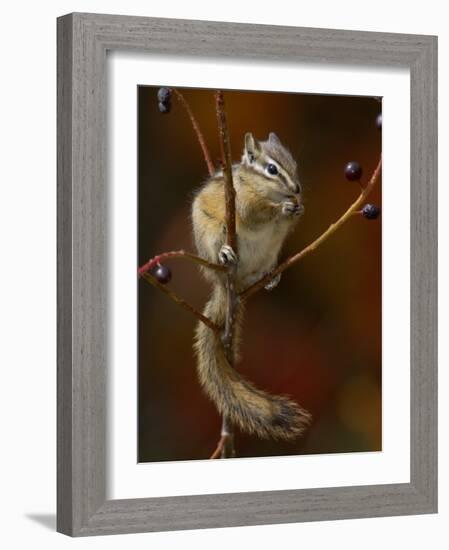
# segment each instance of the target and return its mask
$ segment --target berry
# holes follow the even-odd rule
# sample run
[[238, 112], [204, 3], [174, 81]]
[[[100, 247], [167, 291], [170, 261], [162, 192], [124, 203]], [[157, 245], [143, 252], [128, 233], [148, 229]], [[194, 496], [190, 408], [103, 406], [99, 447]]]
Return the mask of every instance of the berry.
[[359, 163], [355, 161], [350, 161], [352, 162], [347, 163], [344, 170], [345, 176], [349, 181], [359, 181], [361, 178], [363, 172], [361, 167]]
[[158, 106], [159, 110], [161, 113], [166, 114], [170, 112], [171, 108], [171, 103], [169, 102], [165, 103], [159, 102]]
[[163, 87], [158, 90], [157, 98], [158, 96], [158, 101], [161, 103], [169, 103], [171, 99], [171, 89], [166, 87]]
[[379, 113], [376, 118], [376, 126], [378, 130], [381, 130], [382, 128], [382, 113]]
[[160, 112], [165, 114], [170, 112], [171, 108], [171, 97], [172, 93], [171, 88], [163, 87], [158, 90], [157, 96], [158, 98], [158, 107]]
[[362, 215], [366, 218], [370, 220], [377, 219], [380, 213], [380, 208], [373, 204], [367, 204], [363, 207], [362, 211]]
[[171, 108], [171, 101], [172, 93], [171, 88], [163, 87], [158, 90], [157, 96], [158, 98], [158, 107], [160, 112], [165, 114], [170, 112]]
[[163, 284], [167, 284], [171, 280], [172, 276], [171, 270], [167, 267], [163, 265], [159, 264], [157, 266], [152, 273], [155, 278], [157, 279], [159, 283]]

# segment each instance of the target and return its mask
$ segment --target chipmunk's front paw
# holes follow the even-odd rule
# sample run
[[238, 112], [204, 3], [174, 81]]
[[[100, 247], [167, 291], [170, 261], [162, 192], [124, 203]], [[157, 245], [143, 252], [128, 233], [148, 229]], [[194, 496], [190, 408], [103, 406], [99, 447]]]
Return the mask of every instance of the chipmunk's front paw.
[[287, 200], [282, 203], [282, 211], [283, 215], [288, 216], [297, 216], [302, 214], [304, 210], [304, 209], [303, 205], [296, 203], [297, 202]]
[[218, 254], [218, 258], [219, 262], [223, 265], [232, 265], [237, 263], [238, 258], [236, 254], [233, 250], [229, 245], [223, 245], [220, 250]]
[[281, 279], [281, 274], [277, 274], [267, 285], [264, 286], [265, 290], [270, 291], [277, 287]]

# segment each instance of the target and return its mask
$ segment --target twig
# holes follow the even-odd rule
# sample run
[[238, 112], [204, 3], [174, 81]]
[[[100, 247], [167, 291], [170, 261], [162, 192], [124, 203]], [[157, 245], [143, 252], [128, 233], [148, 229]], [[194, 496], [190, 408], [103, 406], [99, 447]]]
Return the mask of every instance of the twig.
[[236, 455], [234, 438], [234, 434], [232, 429], [232, 425], [230, 424], [229, 419], [225, 416], [223, 416], [222, 423], [222, 430], [221, 430], [223, 441], [223, 445], [221, 454], [221, 458], [234, 458]]
[[210, 319], [197, 310], [191, 305], [187, 302], [181, 298], [173, 291], [159, 282], [156, 278], [151, 275], [147, 273], [143, 273], [141, 277], [167, 295], [173, 301], [180, 306], [194, 315], [207, 326], [215, 332], [218, 333], [221, 331], [221, 327], [217, 325]]
[[216, 448], [210, 457], [210, 459], [216, 459], [221, 458], [221, 456], [223, 449], [225, 441], [225, 436], [221, 436], [221, 437], [219, 440]]
[[[235, 212], [235, 192], [232, 174], [232, 157], [226, 117], [223, 92], [219, 90], [215, 93], [216, 103], [216, 109], [219, 131], [220, 148], [224, 182], [226, 217], [226, 242], [237, 255], [236, 217]], [[230, 365], [234, 367], [233, 338], [234, 331], [235, 311], [237, 300], [235, 285], [236, 264], [230, 264], [227, 269], [226, 284], [226, 310], [225, 325], [222, 337], [222, 341], [226, 357]], [[223, 414], [222, 423], [222, 438], [224, 437], [221, 453], [221, 458], [235, 457], [234, 435], [228, 418]]]
[[357, 199], [340, 218], [327, 229], [323, 234], [301, 251], [294, 255], [289, 257], [274, 270], [240, 293], [239, 298], [244, 301], [263, 288], [276, 276], [281, 273], [304, 257], [304, 256], [313, 251], [325, 241], [343, 225], [352, 215], [356, 213], [358, 209], [372, 190], [379, 177], [381, 169], [381, 158], [378, 163], [367, 185], [363, 190]]
[[232, 158], [225, 109], [223, 91], [216, 91], [216, 109], [219, 128], [220, 148], [223, 173], [225, 184], [225, 196], [226, 218], [227, 243], [237, 254], [236, 222], [235, 213], [235, 189], [233, 184], [232, 169]]
[[219, 440], [216, 448], [210, 457], [210, 459], [216, 459], [221, 458], [222, 453], [224, 448], [227, 436], [226, 435], [222, 435]]
[[203, 135], [201, 131], [198, 123], [191, 109], [189, 104], [181, 92], [177, 89], [173, 89], [178, 99], [186, 110], [198, 139], [200, 146], [202, 150], [205, 161], [207, 165], [210, 177], [214, 175], [216, 171], [214, 164], [211, 159], [211, 156], [208, 149]]
[[219, 264], [215, 264], [208, 261], [198, 256], [183, 250], [177, 250], [179, 251], [174, 251], [163, 253], [159, 255], [155, 256], [149, 260], [138, 269], [139, 276], [141, 276], [149, 271], [154, 267], [163, 261], [167, 259], [176, 258], [180, 258], [188, 260], [201, 265], [210, 269], [218, 271], [227, 271], [226, 267]]
[[[222, 433], [216, 448], [210, 457], [210, 459], [215, 459], [229, 457], [235, 457], [235, 451], [234, 447], [233, 434], [229, 432], [222, 429]], [[225, 457], [221, 456], [225, 453], [226, 455]]]

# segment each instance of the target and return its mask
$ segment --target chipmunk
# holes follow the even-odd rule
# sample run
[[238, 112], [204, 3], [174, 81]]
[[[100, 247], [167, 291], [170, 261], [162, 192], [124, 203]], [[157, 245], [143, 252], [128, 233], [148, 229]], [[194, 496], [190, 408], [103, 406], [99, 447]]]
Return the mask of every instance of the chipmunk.
[[[211, 262], [227, 265], [236, 263], [235, 285], [237, 294], [275, 268], [280, 250], [287, 236], [295, 225], [303, 209], [296, 162], [274, 133], [270, 133], [267, 141], [257, 141], [251, 133], [246, 133], [244, 143], [244, 149], [241, 164], [233, 164], [233, 180], [236, 193], [236, 226], [238, 254], [225, 244], [226, 240], [224, 181], [223, 172], [219, 171], [206, 182], [196, 195], [192, 204], [192, 217], [194, 238], [198, 254]], [[238, 373], [227, 361], [219, 336], [200, 322], [196, 330], [194, 345], [197, 357], [197, 367], [200, 383], [221, 414], [226, 416], [244, 432], [256, 434], [261, 438], [292, 439], [301, 434], [310, 421], [310, 414], [285, 396], [274, 396], [258, 389]], [[203, 313], [220, 326], [225, 322], [226, 297], [225, 274], [202, 267], [203, 276], [211, 283], [213, 288], [210, 298]], [[239, 303], [236, 314], [233, 352], [236, 362], [239, 358], [239, 336], [244, 307]], [[265, 288], [269, 291], [280, 282], [277, 276]]]

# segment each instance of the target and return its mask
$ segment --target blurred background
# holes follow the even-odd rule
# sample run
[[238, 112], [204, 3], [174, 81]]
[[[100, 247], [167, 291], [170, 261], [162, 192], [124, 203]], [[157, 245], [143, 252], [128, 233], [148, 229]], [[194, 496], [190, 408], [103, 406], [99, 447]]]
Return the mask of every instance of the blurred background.
[[[236, 432], [236, 450], [239, 457], [375, 451], [381, 450], [381, 219], [371, 221], [356, 215], [324, 244], [284, 273], [280, 284], [272, 293], [260, 292], [249, 301], [243, 331], [243, 359], [238, 368], [250, 381], [268, 392], [287, 394], [312, 413], [313, 421], [306, 434], [295, 442], [286, 443], [261, 440]], [[356, 159], [363, 167], [365, 183], [377, 164], [381, 148], [381, 134], [374, 123], [382, 105], [376, 98], [235, 91], [224, 92], [234, 161], [240, 161], [245, 131], [252, 131], [258, 139], [265, 139], [270, 131], [275, 131], [297, 160], [304, 193], [305, 212], [286, 244], [282, 258], [301, 249], [317, 237], [346, 210], [359, 193], [359, 184], [344, 179], [345, 163]], [[204, 396], [197, 380], [192, 345], [195, 319], [142, 279], [139, 283], [139, 433], [138, 462], [207, 459], [216, 447], [222, 422], [212, 403]], [[180, 249], [195, 250], [191, 235], [190, 206], [194, 190], [207, 178], [207, 168], [189, 120], [180, 103], [173, 97], [171, 114], [161, 114], [157, 107], [157, 87], [138, 87], [139, 146], [139, 266], [160, 252]], [[182, 89], [202, 129], [214, 159], [220, 158], [213, 90]], [[201, 310], [210, 290], [194, 265], [179, 259], [167, 262], [173, 273], [172, 289]], [[377, 185], [368, 201], [381, 206], [381, 185]]]

